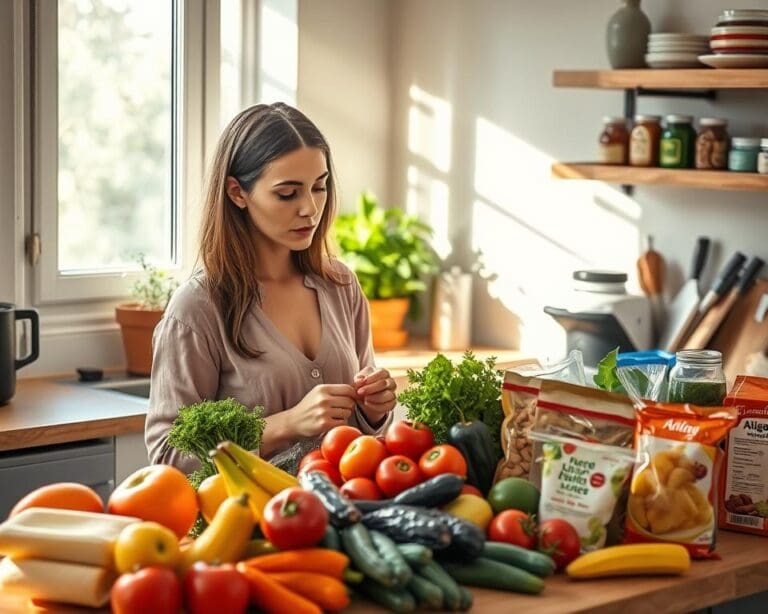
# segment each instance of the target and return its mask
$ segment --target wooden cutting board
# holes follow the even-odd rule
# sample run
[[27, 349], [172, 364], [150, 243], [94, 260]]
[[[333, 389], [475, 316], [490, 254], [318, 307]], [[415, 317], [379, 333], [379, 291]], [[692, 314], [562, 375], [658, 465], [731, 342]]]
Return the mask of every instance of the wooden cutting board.
[[762, 322], [754, 319], [763, 295], [768, 295], [768, 280], [758, 279], [750, 290], [736, 302], [708, 345], [712, 349], [720, 350], [723, 354], [724, 366], [726, 378], [730, 387], [738, 374], [744, 373], [748, 357], [753, 353], [762, 351], [768, 348], [768, 314], [763, 314]]

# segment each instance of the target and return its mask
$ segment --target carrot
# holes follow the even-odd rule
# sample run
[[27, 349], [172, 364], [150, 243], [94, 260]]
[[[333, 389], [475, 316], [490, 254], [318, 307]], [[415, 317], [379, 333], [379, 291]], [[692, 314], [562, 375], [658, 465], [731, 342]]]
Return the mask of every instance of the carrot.
[[348, 557], [334, 550], [318, 548], [309, 548], [264, 555], [246, 560], [243, 564], [267, 573], [294, 572], [305, 572], [316, 573], [342, 580], [343, 574], [349, 563]]
[[281, 614], [288, 611], [294, 614], [322, 614], [321, 610], [317, 605], [288, 589], [259, 570], [240, 562], [235, 568], [249, 581], [250, 595], [250, 602], [269, 614]]
[[317, 604], [324, 610], [342, 610], [350, 604], [350, 599], [345, 585], [339, 580], [322, 574], [303, 572], [284, 572], [280, 573], [270, 573], [269, 577], [275, 580], [290, 590]]

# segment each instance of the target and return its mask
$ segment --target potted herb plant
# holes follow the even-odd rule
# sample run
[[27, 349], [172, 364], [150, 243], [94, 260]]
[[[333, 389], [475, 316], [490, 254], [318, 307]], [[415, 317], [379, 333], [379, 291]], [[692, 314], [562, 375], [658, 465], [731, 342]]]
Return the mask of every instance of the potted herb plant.
[[150, 375], [152, 363], [152, 337], [155, 327], [160, 320], [167, 304], [178, 283], [165, 272], [148, 262], [143, 254], [137, 258], [144, 275], [134, 285], [131, 293], [134, 301], [117, 305], [115, 309], [116, 319], [121, 328], [121, 333], [126, 359], [126, 368], [128, 373], [138, 375]]
[[436, 271], [435, 255], [429, 243], [433, 231], [430, 226], [397, 207], [387, 208], [381, 207], [372, 193], [364, 191], [358, 198], [356, 213], [340, 214], [335, 221], [334, 232], [341, 258], [357, 275], [363, 291], [370, 304], [373, 344], [376, 349], [398, 348], [406, 344], [408, 336], [403, 324], [406, 316], [418, 317], [419, 310], [418, 296], [427, 288], [421, 277]]

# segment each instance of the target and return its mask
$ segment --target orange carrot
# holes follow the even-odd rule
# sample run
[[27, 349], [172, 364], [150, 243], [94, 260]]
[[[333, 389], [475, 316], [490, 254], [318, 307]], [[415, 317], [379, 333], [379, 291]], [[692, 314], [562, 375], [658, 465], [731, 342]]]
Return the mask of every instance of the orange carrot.
[[281, 614], [288, 612], [295, 614], [322, 614], [321, 610], [317, 605], [288, 589], [259, 570], [242, 563], [237, 564], [236, 569], [249, 581], [250, 595], [250, 603], [254, 604], [268, 614]]
[[341, 581], [323, 574], [303, 572], [283, 572], [281, 573], [270, 573], [269, 577], [275, 580], [288, 589], [319, 605], [324, 610], [336, 611], [344, 609], [349, 605], [350, 601], [346, 587]]
[[305, 572], [316, 573], [342, 580], [344, 571], [349, 566], [349, 559], [345, 555], [333, 550], [318, 548], [310, 548], [269, 554], [249, 559], [243, 562], [248, 566], [269, 573], [292, 572]]

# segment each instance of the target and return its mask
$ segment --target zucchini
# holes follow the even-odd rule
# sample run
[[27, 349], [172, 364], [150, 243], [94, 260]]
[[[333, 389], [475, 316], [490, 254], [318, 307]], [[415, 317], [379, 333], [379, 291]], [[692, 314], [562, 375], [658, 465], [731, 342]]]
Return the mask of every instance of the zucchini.
[[302, 487], [312, 492], [318, 496], [329, 514], [329, 520], [336, 528], [343, 528], [360, 521], [362, 514], [358, 508], [353, 505], [349, 499], [342, 495], [326, 474], [317, 471], [302, 474], [299, 478]]
[[337, 551], [341, 551], [341, 544], [338, 532], [330, 523], [326, 528], [325, 533], [319, 545], [324, 548]]
[[401, 505], [409, 505], [425, 507], [441, 507], [458, 497], [464, 485], [464, 481], [460, 476], [453, 474], [441, 474], [403, 491], [393, 499], [394, 503]]
[[378, 510], [388, 506], [394, 502], [390, 499], [374, 500], [362, 500], [356, 499], [353, 504], [364, 514]]
[[434, 509], [424, 509], [423, 514], [441, 520], [448, 526], [451, 536], [451, 543], [446, 552], [451, 558], [461, 561], [470, 561], [480, 556], [485, 542], [485, 534], [479, 527], [472, 523], [442, 511]]
[[440, 588], [443, 594], [443, 608], [450, 610], [458, 610], [461, 602], [461, 594], [459, 586], [456, 582], [437, 562], [432, 561], [418, 569], [417, 573]]
[[451, 531], [447, 521], [450, 515], [442, 513], [438, 515], [429, 514], [430, 510], [409, 506], [394, 505], [366, 514], [363, 518], [363, 523], [370, 529], [377, 530], [386, 535], [398, 543], [417, 543], [428, 547], [434, 550], [444, 549], [451, 544]]
[[461, 598], [459, 609], [461, 611], [468, 611], [472, 608], [473, 602], [473, 596], [471, 591], [467, 588], [463, 586], [459, 585], [460, 594]]
[[413, 595], [405, 589], [395, 589], [385, 587], [370, 579], [366, 580], [354, 588], [360, 592], [371, 600], [387, 609], [397, 613], [406, 613], [413, 612], [416, 608], [416, 604]]
[[401, 554], [410, 565], [415, 566], [421, 566], [426, 564], [432, 560], [432, 551], [428, 548], [420, 544], [410, 543], [405, 544], [396, 544]]
[[389, 566], [398, 582], [398, 586], [405, 587], [413, 576], [413, 572], [394, 542], [387, 536], [377, 531], [369, 531], [372, 543], [381, 557]]
[[470, 563], [462, 563], [448, 562], [444, 563], [445, 571], [461, 584], [522, 593], [537, 594], [544, 589], [544, 580], [524, 570], [493, 560], [481, 557]]
[[342, 529], [340, 533], [343, 548], [355, 565], [357, 569], [386, 587], [393, 587], [397, 584], [397, 580], [392, 569], [376, 550], [367, 529], [363, 525], [358, 523]]
[[408, 584], [408, 589], [414, 596], [419, 607], [441, 610], [443, 607], [443, 592], [439, 587], [418, 574], [414, 574]]
[[515, 545], [502, 542], [497, 542], [487, 541], [483, 548], [482, 556], [489, 559], [517, 567], [541, 577], [546, 577], [554, 573], [556, 565], [552, 558], [540, 552], [526, 549]]

